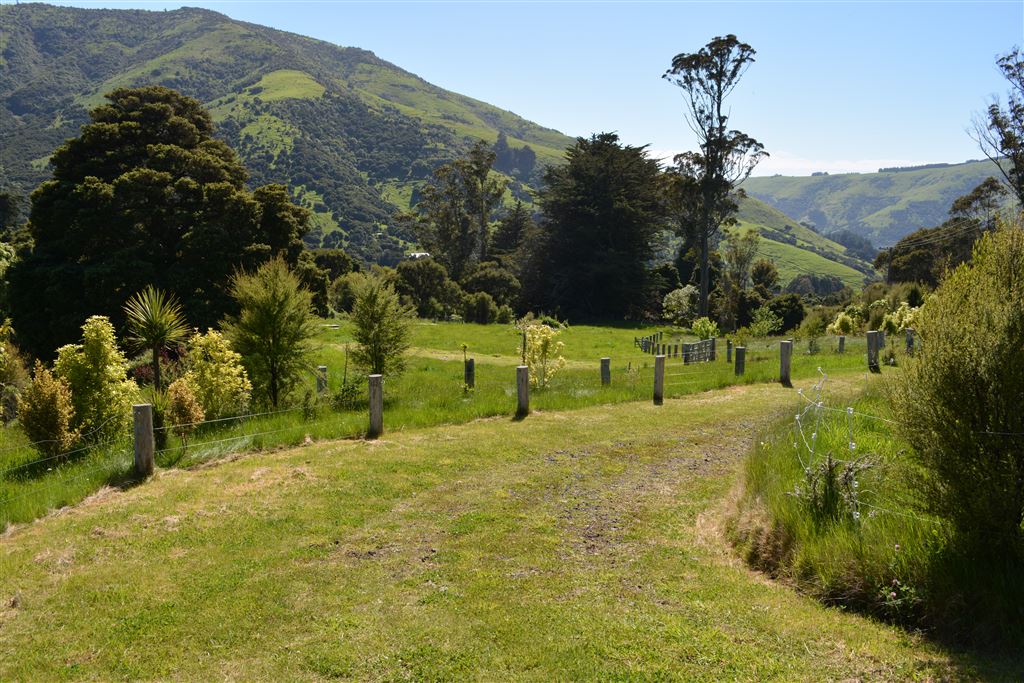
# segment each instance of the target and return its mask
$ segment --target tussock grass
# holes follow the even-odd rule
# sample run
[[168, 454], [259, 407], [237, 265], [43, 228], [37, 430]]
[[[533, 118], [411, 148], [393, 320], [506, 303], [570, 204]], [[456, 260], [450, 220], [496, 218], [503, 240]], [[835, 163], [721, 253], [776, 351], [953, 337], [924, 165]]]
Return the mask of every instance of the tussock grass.
[[[911, 629], [919, 629], [937, 639], [1010, 654], [1020, 674], [1024, 674], [1024, 625], [1021, 608], [1024, 603], [1024, 590], [1019, 580], [1021, 567], [994, 566], [980, 558], [962, 554], [951, 542], [950, 529], [944, 520], [927, 514], [914, 481], [925, 475], [908, 456], [909, 446], [897, 436], [890, 421], [893, 417], [882, 389], [876, 385], [854, 397], [826, 397], [826, 406], [855, 409], [851, 417], [842, 410], [823, 412], [820, 424], [807, 417], [801, 438], [792, 414], [778, 420], [755, 445], [743, 473], [743, 491], [728, 524], [728, 534], [751, 566], [791, 583], [829, 605], [851, 608]], [[805, 466], [817, 468], [827, 455], [845, 461], [860, 459], [871, 466], [859, 476], [859, 521], [846, 509], [835, 519], [821, 519], [794, 490], [806, 487]], [[803, 441], [817, 431], [816, 455], [812, 463]]]

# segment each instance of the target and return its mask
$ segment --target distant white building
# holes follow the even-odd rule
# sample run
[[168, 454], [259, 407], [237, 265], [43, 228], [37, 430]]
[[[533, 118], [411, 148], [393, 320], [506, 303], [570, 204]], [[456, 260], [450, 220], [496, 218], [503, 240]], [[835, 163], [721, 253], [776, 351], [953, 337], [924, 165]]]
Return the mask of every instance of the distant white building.
[[408, 255], [408, 259], [417, 260], [423, 258], [427, 258], [431, 257], [431, 254], [427, 252], [413, 252]]

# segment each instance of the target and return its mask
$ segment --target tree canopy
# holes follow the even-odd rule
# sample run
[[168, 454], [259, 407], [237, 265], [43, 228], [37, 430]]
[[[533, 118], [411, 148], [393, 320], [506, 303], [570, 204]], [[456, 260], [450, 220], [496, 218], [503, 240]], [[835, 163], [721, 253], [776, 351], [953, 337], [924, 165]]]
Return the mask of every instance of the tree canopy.
[[533, 259], [542, 285], [528, 287], [529, 295], [540, 300], [527, 302], [538, 308], [559, 312], [564, 316], [590, 318], [621, 318], [637, 314], [645, 303], [648, 275], [647, 264], [654, 252], [655, 241], [662, 228], [664, 212], [660, 191], [658, 161], [647, 157], [645, 147], [622, 146], [614, 133], [600, 133], [588, 139], [580, 138], [566, 153], [567, 164], [549, 167], [545, 173], [545, 188], [539, 197], [544, 219], [538, 238], [532, 241], [531, 248], [542, 257]]
[[[674, 200], [673, 210], [680, 222], [681, 233], [690, 235], [697, 244], [701, 258], [699, 308], [701, 314], [707, 314], [710, 285], [710, 251], [713, 247], [712, 239], [736, 211], [737, 206], [732, 196], [734, 188], [749, 176], [761, 159], [767, 155], [761, 143], [742, 132], [728, 129], [729, 114], [724, 108], [725, 100], [736, 86], [745, 71], [754, 60], [755, 50], [731, 35], [716, 37], [695, 53], [677, 54], [663, 77], [671, 83], [681, 88], [686, 98], [688, 112], [687, 122], [698, 138], [699, 150], [678, 155], [674, 189], [681, 196]], [[684, 250], [690, 246], [687, 239]]]
[[107, 95], [108, 103], [94, 109], [80, 135], [58, 148], [51, 159], [54, 175], [32, 194], [28, 228], [35, 246], [11, 271], [11, 308], [22, 343], [36, 355], [48, 355], [57, 345], [75, 338], [79, 327], [90, 314], [105, 314], [120, 326], [125, 321], [122, 306], [129, 296], [150, 284], [177, 295], [190, 321], [203, 328], [212, 325], [232, 306], [229, 292], [231, 274], [238, 268], [253, 268], [278, 254], [294, 263], [307, 227], [308, 213], [291, 203], [286, 187], [270, 185], [249, 192], [244, 185], [248, 175], [232, 149], [214, 137], [212, 119], [197, 101], [165, 87], [151, 86], [133, 89], [120, 88]]

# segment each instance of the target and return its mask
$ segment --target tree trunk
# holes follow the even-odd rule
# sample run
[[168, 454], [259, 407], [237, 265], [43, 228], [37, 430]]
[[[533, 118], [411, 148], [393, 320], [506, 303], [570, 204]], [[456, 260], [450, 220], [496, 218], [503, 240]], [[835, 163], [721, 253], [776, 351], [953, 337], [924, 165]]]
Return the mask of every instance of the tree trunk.
[[699, 316], [708, 316], [708, 302], [710, 279], [708, 243], [708, 231], [706, 227], [701, 229], [700, 242], [700, 282], [699, 305]]

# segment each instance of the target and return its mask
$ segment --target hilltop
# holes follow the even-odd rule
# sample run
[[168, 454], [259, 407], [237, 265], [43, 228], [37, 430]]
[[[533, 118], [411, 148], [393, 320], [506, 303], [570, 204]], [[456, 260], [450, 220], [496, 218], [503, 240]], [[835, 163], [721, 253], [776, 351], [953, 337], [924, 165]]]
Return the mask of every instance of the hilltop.
[[968, 193], [989, 176], [998, 175], [998, 169], [988, 160], [951, 164], [931, 164], [917, 167], [881, 169], [876, 173], [825, 174], [800, 177], [778, 176], [749, 178], [742, 186], [749, 194], [802, 221], [812, 223], [824, 234], [846, 229], [869, 239], [878, 247], [890, 246], [904, 236], [921, 228], [937, 226], [947, 219], [949, 209], [955, 199]]

